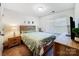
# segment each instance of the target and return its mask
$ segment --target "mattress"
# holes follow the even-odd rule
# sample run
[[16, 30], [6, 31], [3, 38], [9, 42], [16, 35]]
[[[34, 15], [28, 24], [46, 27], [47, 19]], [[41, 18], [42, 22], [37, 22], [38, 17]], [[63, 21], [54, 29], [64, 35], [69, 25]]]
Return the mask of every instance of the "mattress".
[[30, 33], [25, 33], [21, 34], [22, 39], [23, 41], [33, 53], [33, 55], [42, 55], [44, 51], [43, 52], [43, 48], [45, 45], [49, 45], [49, 43], [53, 41], [55, 38], [56, 37], [52, 34], [43, 32], [28, 32]]

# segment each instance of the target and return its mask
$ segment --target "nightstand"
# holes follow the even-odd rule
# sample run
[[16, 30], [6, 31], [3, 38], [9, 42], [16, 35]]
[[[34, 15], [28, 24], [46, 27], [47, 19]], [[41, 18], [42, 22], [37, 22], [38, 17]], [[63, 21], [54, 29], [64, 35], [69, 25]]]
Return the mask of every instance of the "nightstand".
[[8, 38], [8, 41], [4, 43], [4, 48], [10, 48], [17, 45], [21, 44], [21, 36], [17, 36], [17, 37]]

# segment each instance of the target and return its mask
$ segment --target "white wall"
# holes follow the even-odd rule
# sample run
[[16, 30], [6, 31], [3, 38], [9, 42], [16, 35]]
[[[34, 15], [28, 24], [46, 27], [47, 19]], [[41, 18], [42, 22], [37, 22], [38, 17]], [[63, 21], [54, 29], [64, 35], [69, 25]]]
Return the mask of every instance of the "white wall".
[[[71, 9], [64, 11], [53, 14], [39, 18], [38, 17], [26, 16], [22, 14], [11, 10], [5, 9], [4, 14], [4, 16], [2, 18], [2, 22], [6, 24], [17, 25], [25, 24], [24, 23], [24, 21], [32, 21], [32, 20], [36, 23], [33, 25], [35, 25], [40, 28], [42, 28], [43, 32], [44, 31], [50, 32], [53, 31], [52, 23], [53, 21], [54, 20], [59, 18], [72, 16], [73, 18], [74, 14], [73, 16], [74, 12], [73, 13], [74, 9]], [[26, 24], [27, 26], [27, 23]], [[50, 25], [50, 23], [51, 23], [51, 24]]]
[[[25, 23], [23, 22], [26, 21], [33, 21], [31, 20], [36, 21], [37, 18], [35, 17], [30, 16], [26, 16], [20, 13], [10, 10], [6, 10], [8, 9], [4, 10], [4, 15], [2, 19], [5, 24], [19, 24], [17, 25]], [[35, 23], [36, 23], [36, 22], [35, 21]]]
[[79, 3], [76, 3], [75, 6], [75, 18], [79, 17]]
[[[57, 13], [46, 16], [39, 19], [39, 25], [40, 23], [39, 27], [42, 28], [43, 31], [48, 32], [53, 32], [51, 33], [55, 32], [54, 28], [55, 29], [53, 26], [53, 21], [57, 19], [58, 19], [59, 22], [61, 18], [66, 17], [67, 18], [71, 16], [73, 17], [74, 15], [74, 9], [71, 9]], [[62, 23], [59, 24], [64, 25]]]
[[[2, 18], [2, 22], [7, 25], [29, 25], [33, 25], [38, 26], [38, 21], [37, 20], [38, 18], [37, 17], [27, 16], [24, 15], [15, 11], [6, 9], [4, 11], [4, 16]], [[34, 21], [34, 24], [31, 23], [29, 24], [28, 23], [29, 20], [30, 22]], [[26, 23], [23, 22], [26, 21]]]
[[75, 22], [76, 27], [78, 27], [79, 19], [79, 3], [76, 3], [75, 5], [75, 9], [74, 14], [75, 12], [75, 19], [74, 17], [76, 24]]

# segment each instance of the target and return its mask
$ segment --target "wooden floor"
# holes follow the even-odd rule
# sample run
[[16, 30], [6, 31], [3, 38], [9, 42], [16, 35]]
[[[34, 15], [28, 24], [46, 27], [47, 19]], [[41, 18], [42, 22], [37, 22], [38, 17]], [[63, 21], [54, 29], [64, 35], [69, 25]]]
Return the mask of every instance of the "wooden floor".
[[1, 55], [6, 56], [32, 56], [32, 54], [30, 50], [24, 45], [19, 45], [8, 49], [4, 49], [3, 52], [3, 54]]

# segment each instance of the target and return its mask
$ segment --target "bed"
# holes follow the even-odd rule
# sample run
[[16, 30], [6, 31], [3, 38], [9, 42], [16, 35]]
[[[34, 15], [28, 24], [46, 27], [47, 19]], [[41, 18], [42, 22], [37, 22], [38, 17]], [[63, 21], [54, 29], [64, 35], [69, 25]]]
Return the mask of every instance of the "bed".
[[34, 56], [45, 56], [45, 55], [49, 50], [50, 49], [51, 49], [53, 45], [53, 41], [54, 41], [56, 37], [52, 34], [44, 32], [40, 32], [36, 31], [36, 27], [34, 26], [29, 26], [21, 25], [20, 28], [20, 36], [14, 37], [12, 38], [8, 38], [8, 42], [3, 44], [4, 45], [3, 54], [3, 55], [8, 56], [15, 56], [13, 55], [18, 56], [18, 55], [23, 56], [24, 55], [25, 56], [29, 56], [27, 55], [31, 56], [33, 55]]
[[54, 39], [57, 38], [52, 34], [44, 32], [40, 32], [36, 31], [36, 27], [34, 26], [20, 26], [21, 37], [23, 42], [24, 42], [25, 46], [26, 44], [27, 46], [33, 53], [33, 55], [37, 56], [36, 55], [38, 56], [39, 54], [40, 56], [45, 54], [50, 48], [51, 47], [52, 47]]
[[22, 39], [25, 44], [26, 45], [27, 45], [29, 49], [33, 52], [33, 55], [43, 55], [45, 51], [44, 52], [44, 47], [51, 45], [49, 44], [54, 44], [52, 42], [54, 41], [55, 37], [54, 35], [48, 33], [42, 32], [28, 32], [30, 33], [25, 33], [21, 34]]

